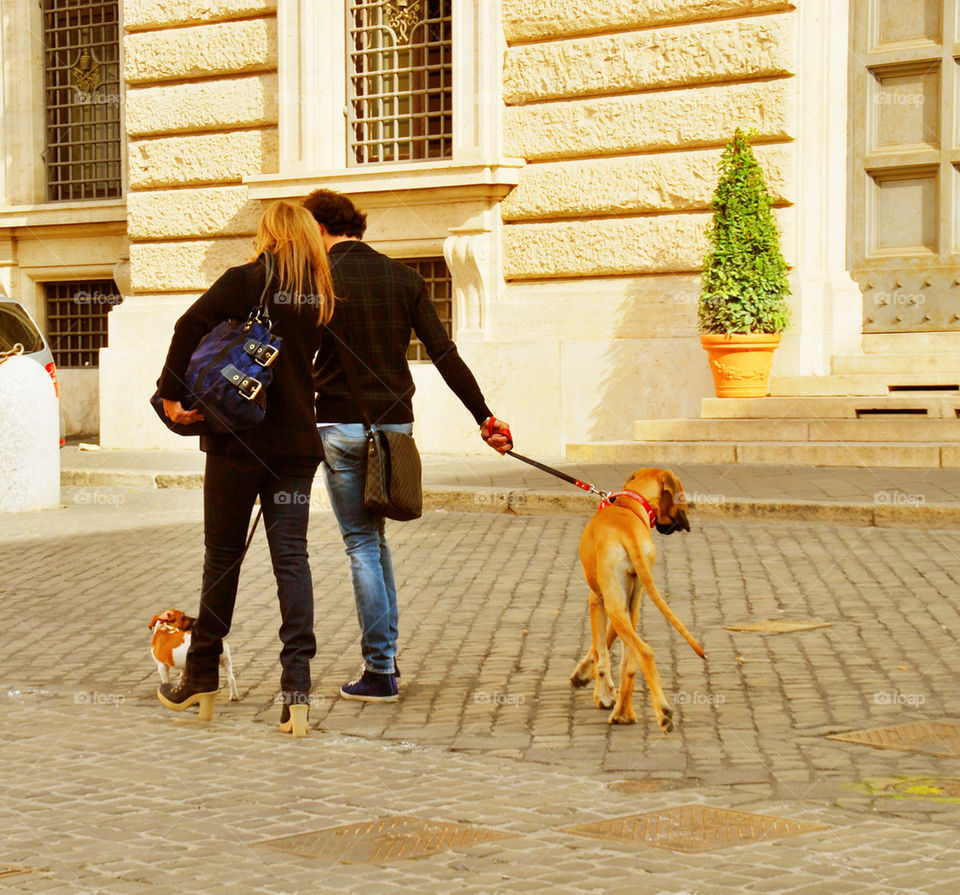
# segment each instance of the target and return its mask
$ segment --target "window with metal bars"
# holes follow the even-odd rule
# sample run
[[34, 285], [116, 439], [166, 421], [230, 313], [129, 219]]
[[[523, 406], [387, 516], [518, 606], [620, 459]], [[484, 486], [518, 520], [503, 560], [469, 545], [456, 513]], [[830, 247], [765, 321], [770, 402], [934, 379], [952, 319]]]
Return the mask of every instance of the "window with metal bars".
[[354, 165], [388, 162], [452, 158], [453, 129], [452, 0], [349, 0], [348, 88], [349, 146], [348, 157]]
[[107, 317], [110, 310], [122, 300], [115, 282], [107, 280], [44, 283], [46, 303], [46, 327], [48, 339], [57, 367], [99, 367], [99, 348], [107, 346]]
[[[405, 264], [413, 269], [423, 277], [426, 282], [429, 294], [434, 303], [441, 321], [449, 336], [453, 336], [453, 298], [451, 277], [443, 256], [434, 258], [400, 259]], [[407, 360], [413, 362], [429, 361], [430, 359], [423, 345], [413, 333], [407, 353]]]
[[42, 0], [45, 80], [47, 199], [53, 201], [114, 198], [122, 195], [121, 150], [121, 94], [119, 76], [119, 0]]

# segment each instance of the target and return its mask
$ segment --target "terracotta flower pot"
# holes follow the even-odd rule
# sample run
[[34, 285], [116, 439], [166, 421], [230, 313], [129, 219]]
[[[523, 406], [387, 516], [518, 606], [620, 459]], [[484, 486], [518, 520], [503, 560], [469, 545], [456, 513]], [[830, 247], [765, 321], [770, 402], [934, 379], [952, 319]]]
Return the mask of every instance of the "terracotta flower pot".
[[782, 338], [779, 334], [701, 334], [701, 343], [708, 353], [717, 397], [765, 397], [769, 390], [769, 380], [773, 359], [773, 353]]

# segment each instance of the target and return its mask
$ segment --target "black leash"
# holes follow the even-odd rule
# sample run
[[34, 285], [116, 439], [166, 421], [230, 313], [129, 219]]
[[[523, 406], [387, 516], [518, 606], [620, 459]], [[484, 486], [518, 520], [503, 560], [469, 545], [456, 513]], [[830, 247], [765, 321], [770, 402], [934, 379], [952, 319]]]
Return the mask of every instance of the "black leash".
[[[592, 484], [583, 482], [563, 472], [525, 456], [517, 453], [513, 449], [505, 451], [505, 454], [513, 457], [588, 492], [600, 496], [603, 501], [607, 500], [611, 492], [601, 490]], [[498, 420], [492, 415], [489, 420], [491, 434]], [[507, 426], [503, 433], [508, 437], [511, 444], [513, 444], [512, 434]]]
[[255, 533], [258, 524], [262, 515], [262, 505], [258, 510], [258, 512], [250, 529], [240, 561], [242, 562], [249, 548]]
[[592, 484], [583, 482], [561, 471], [541, 463], [525, 456], [517, 453], [512, 450], [507, 450], [506, 454], [524, 462], [554, 476], [574, 485], [579, 488], [590, 493], [596, 494], [604, 500], [608, 498], [610, 492], [602, 491]]

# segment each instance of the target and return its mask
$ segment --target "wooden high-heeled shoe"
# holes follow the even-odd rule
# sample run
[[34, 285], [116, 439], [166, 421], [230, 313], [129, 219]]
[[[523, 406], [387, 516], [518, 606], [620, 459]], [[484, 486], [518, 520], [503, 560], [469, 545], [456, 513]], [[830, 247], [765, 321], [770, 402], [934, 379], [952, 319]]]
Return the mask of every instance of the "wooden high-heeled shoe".
[[307, 736], [309, 704], [305, 702], [299, 702], [292, 704], [285, 702], [282, 711], [278, 731], [286, 733], [290, 733], [295, 737], [303, 737]]

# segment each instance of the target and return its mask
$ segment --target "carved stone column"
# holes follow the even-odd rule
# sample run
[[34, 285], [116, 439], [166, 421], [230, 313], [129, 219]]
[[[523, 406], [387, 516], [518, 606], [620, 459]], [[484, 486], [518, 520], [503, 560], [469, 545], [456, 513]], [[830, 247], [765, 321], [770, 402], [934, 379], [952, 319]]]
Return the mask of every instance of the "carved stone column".
[[492, 243], [493, 235], [489, 232], [455, 235], [445, 238], [443, 246], [444, 256], [451, 273], [455, 303], [455, 319], [457, 323], [458, 337], [471, 333], [480, 334], [483, 328], [491, 295], [492, 285], [498, 275]]

